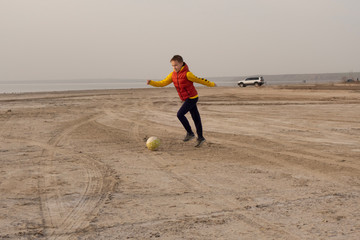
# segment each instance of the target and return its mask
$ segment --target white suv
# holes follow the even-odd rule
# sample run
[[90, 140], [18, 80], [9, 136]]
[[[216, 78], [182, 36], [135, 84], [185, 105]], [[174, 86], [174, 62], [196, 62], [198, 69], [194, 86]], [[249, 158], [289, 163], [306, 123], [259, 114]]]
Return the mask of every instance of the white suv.
[[246, 87], [248, 85], [255, 85], [257, 87], [263, 85], [265, 83], [263, 77], [261, 76], [259, 77], [250, 77], [243, 80], [238, 81], [238, 86], [241, 87]]

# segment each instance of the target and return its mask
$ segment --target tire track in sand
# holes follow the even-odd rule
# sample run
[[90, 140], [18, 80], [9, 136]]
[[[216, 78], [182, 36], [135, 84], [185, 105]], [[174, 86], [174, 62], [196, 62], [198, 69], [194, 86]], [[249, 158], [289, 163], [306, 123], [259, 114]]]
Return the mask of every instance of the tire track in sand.
[[67, 151], [60, 149], [61, 145], [66, 143], [66, 138], [75, 130], [84, 125], [97, 119], [99, 115], [93, 115], [78, 119], [75, 123], [65, 128], [57, 135], [48, 141], [48, 147], [44, 148], [42, 155], [44, 162], [40, 167], [43, 177], [39, 185], [40, 189], [40, 196], [44, 219], [43, 221], [45, 229], [44, 234], [48, 239], [68, 239], [82, 229], [88, 226], [90, 221], [89, 216], [100, 208], [106, 197], [107, 193], [107, 188], [104, 189], [104, 177], [102, 172], [103, 166], [99, 161], [85, 157], [76, 154], [76, 160], [73, 162], [80, 166], [84, 175], [86, 185], [82, 190], [75, 205], [70, 209], [64, 207], [65, 203], [63, 201], [59, 186], [52, 186], [51, 183], [56, 182], [56, 178], [53, 174], [49, 174], [52, 170], [56, 168], [55, 164], [61, 164], [60, 161], [56, 163], [57, 156], [61, 154], [69, 155], [73, 158], [75, 154], [71, 154]]

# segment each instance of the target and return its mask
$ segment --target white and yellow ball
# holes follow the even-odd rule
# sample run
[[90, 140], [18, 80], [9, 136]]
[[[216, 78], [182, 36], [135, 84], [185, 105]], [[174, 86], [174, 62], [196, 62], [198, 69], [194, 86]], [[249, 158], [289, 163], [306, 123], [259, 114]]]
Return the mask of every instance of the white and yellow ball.
[[160, 139], [156, 137], [153, 136], [153, 137], [148, 138], [147, 142], [146, 140], [146, 145], [148, 149], [153, 151], [158, 149], [158, 148], [160, 145]]

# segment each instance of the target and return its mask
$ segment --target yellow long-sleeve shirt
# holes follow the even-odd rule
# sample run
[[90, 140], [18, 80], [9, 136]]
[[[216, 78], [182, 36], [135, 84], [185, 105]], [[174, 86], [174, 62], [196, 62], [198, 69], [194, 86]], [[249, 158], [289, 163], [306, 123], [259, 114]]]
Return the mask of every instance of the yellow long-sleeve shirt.
[[[210, 87], [214, 87], [215, 85], [215, 83], [203, 78], [200, 78], [196, 76], [192, 73], [188, 71], [186, 75], [188, 80], [193, 82], [197, 83]], [[152, 86], [157, 87], [164, 87], [172, 83], [172, 73], [170, 73], [166, 78], [160, 81], [155, 81], [151, 80], [149, 84]]]
[[[191, 72], [187, 72], [186, 76], [188, 80], [193, 82], [197, 83], [210, 87], [214, 87], [215, 85], [215, 83], [203, 78], [200, 78], [196, 76], [192, 73]], [[170, 73], [166, 78], [160, 81], [155, 81], [151, 80], [149, 83], [149, 85], [156, 87], [164, 87], [172, 83], [173, 82], [172, 77], [172, 73]], [[198, 97], [198, 95], [195, 96], [190, 98], [193, 99]]]

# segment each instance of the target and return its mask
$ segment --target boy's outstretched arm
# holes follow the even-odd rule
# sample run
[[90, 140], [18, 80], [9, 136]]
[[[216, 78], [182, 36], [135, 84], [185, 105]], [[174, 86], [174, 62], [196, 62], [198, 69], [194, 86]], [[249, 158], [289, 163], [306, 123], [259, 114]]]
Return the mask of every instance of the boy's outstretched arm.
[[164, 87], [170, 84], [171, 82], [172, 84], [172, 73], [171, 73], [163, 80], [159, 81], [147, 80], [147, 85], [150, 85], [156, 87]]
[[194, 75], [193, 73], [189, 72], [188, 72], [186, 76], [187, 76], [188, 80], [192, 81], [193, 82], [197, 83], [210, 87], [215, 87], [216, 85], [215, 83], [203, 78], [199, 78]]

